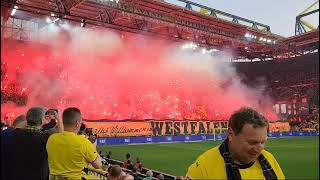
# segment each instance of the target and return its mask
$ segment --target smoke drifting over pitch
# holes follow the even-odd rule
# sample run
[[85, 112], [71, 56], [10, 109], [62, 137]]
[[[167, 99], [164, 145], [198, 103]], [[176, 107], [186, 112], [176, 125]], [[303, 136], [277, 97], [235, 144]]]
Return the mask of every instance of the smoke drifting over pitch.
[[[2, 62], [7, 62], [9, 78], [3, 80], [2, 86], [11, 81], [20, 82], [20, 87], [28, 96], [27, 106], [23, 107], [16, 107], [11, 103], [2, 105], [2, 116], [12, 112], [17, 115], [25, 112], [30, 106], [41, 105], [51, 108], [63, 109], [71, 106], [80, 107], [85, 119], [215, 119], [219, 120], [228, 118], [231, 113], [242, 106], [248, 106], [253, 107], [261, 111], [270, 118], [276, 117], [272, 112], [269, 98], [262, 96], [263, 89], [252, 89], [241, 83], [234, 69], [224, 56], [213, 57], [206, 54], [181, 50], [181, 44], [140, 36], [128, 35], [122, 35], [105, 30], [92, 30], [64, 25], [60, 27], [50, 23], [52, 27], [49, 36], [40, 35], [41, 42], [50, 48], [45, 48], [29, 43], [13, 45], [14, 49], [3, 48]], [[18, 71], [18, 76], [13, 75]], [[263, 103], [258, 103], [260, 99]]]

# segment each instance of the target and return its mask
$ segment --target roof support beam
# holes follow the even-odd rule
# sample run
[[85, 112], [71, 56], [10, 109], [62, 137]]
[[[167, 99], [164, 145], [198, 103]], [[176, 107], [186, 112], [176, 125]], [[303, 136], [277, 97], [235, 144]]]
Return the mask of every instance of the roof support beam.
[[63, 5], [65, 8], [66, 13], [69, 13], [72, 8], [76, 7], [78, 5], [84, 1], [85, 0], [59, 0]]

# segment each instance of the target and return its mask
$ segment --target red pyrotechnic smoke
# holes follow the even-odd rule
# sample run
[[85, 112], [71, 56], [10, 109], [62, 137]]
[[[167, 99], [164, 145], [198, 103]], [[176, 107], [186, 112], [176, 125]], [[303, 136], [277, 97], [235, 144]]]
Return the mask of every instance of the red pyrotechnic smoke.
[[[7, 83], [14, 82], [18, 83], [17, 88], [28, 96], [27, 105], [23, 107], [17, 107], [12, 104], [2, 104], [2, 116], [10, 113], [21, 114], [31, 107], [39, 105], [62, 110], [67, 107], [74, 106], [80, 108], [85, 119], [215, 119], [219, 120], [228, 118], [232, 112], [243, 106], [253, 107], [264, 113], [269, 120], [276, 117], [271, 109], [272, 105], [267, 97], [262, 96], [262, 89], [253, 89], [243, 85], [229, 62], [224, 61], [224, 56], [214, 57], [195, 52], [189, 52], [181, 50], [180, 45], [165, 41], [131, 35], [127, 35], [123, 38], [117, 34], [103, 30], [91, 30], [80, 28], [65, 29], [61, 28], [41, 40], [44, 44], [12, 42], [2, 48], [2, 61], [7, 69], [6, 73], [9, 77], [2, 79], [2, 91]], [[260, 106], [262, 98], [264, 107]]]

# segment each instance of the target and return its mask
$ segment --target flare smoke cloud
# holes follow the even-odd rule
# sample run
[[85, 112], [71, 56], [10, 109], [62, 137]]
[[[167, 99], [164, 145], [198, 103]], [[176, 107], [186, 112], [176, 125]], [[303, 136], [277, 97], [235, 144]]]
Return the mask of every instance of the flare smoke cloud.
[[135, 35], [114, 33], [107, 30], [95, 29], [88, 29], [63, 25], [59, 27], [50, 23], [49, 33], [40, 34], [39, 38], [43, 45], [35, 45], [35, 43], [23, 43], [11, 42], [11, 48], [3, 48], [2, 62], [6, 62], [8, 67], [7, 71], [11, 78], [3, 80], [2, 84], [14, 81], [18, 83], [20, 88], [24, 88], [28, 98], [27, 105], [19, 108], [11, 103], [1, 104], [3, 116], [9, 113], [19, 114], [25, 113], [28, 108], [39, 105], [62, 110], [67, 107], [74, 106], [80, 108], [85, 119], [91, 119], [215, 119], [219, 120], [228, 118], [232, 112], [243, 106], [254, 107], [268, 117], [274, 116], [270, 99], [262, 94], [264, 88], [252, 89], [243, 84], [228, 60], [228, 55], [213, 56], [181, 49], [181, 44]]

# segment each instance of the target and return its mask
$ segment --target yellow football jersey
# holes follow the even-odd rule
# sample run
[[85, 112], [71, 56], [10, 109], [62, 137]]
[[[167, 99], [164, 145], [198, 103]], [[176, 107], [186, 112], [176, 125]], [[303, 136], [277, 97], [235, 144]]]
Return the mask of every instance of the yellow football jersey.
[[[188, 168], [187, 176], [193, 179], [227, 179], [226, 167], [224, 160], [219, 151], [219, 145], [207, 151], [198, 157], [196, 161]], [[243, 169], [239, 168], [240, 174], [242, 179], [265, 179], [262, 169], [258, 160], [251, 166]], [[278, 163], [272, 154], [263, 149], [262, 153], [269, 163], [273, 169], [279, 180], [286, 179]]]

